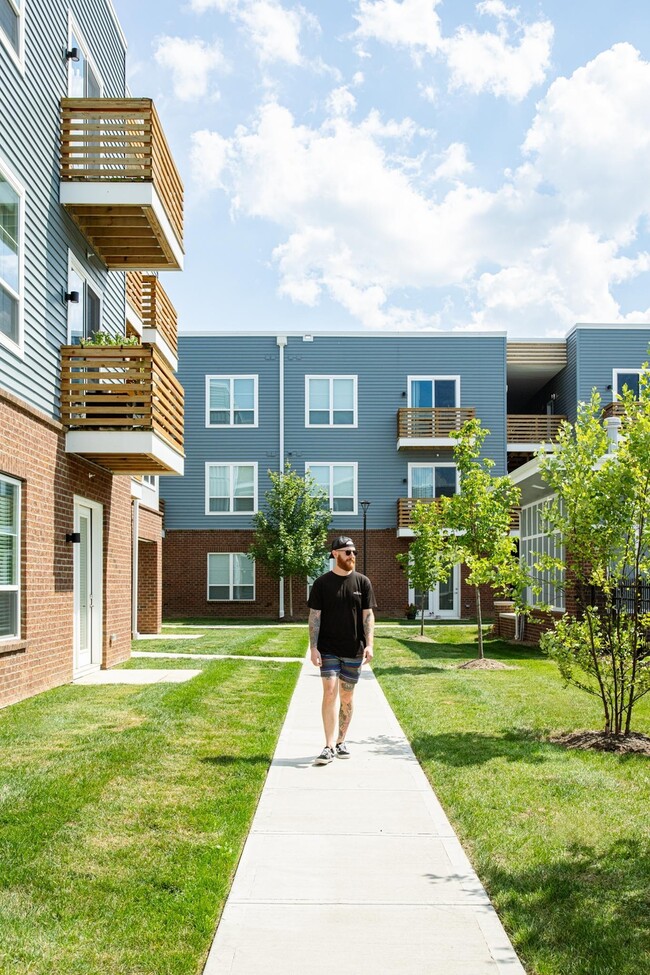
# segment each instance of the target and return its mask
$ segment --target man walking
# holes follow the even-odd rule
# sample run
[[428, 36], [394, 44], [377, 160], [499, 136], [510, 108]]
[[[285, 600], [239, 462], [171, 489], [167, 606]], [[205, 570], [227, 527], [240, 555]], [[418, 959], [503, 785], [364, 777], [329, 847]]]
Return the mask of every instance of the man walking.
[[[322, 716], [325, 735], [325, 748], [315, 760], [316, 765], [330, 764], [334, 757], [349, 758], [350, 754], [345, 740], [352, 716], [354, 690], [359, 678], [362, 665], [373, 658], [374, 615], [373, 610], [376, 606], [372, 585], [367, 577], [355, 571], [356, 549], [348, 536], [338, 536], [332, 544], [331, 553], [335, 560], [334, 568], [314, 581], [308, 602], [310, 608], [309, 623], [311, 659], [314, 665], [320, 667], [323, 687]], [[337, 723], [337, 700], [339, 704]]]

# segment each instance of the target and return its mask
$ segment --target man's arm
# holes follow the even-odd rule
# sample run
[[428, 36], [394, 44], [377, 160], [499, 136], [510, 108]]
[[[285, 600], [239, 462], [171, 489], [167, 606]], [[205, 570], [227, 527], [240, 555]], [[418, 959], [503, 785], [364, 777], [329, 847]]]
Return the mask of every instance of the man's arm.
[[310, 653], [312, 662], [315, 666], [320, 667], [322, 662], [320, 653], [317, 647], [321, 621], [321, 610], [310, 609], [309, 616]]
[[374, 629], [374, 614], [372, 609], [366, 609], [362, 611], [363, 613], [363, 624], [365, 644], [363, 659], [363, 663], [370, 661], [373, 657]]

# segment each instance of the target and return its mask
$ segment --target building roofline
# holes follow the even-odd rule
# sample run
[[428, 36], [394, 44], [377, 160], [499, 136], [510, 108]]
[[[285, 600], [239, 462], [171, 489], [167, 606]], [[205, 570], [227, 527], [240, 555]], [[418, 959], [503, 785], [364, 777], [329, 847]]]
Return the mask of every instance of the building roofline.
[[407, 331], [388, 331], [384, 330], [332, 331], [325, 329], [304, 330], [276, 329], [249, 331], [227, 329], [221, 330], [185, 330], [179, 329], [179, 337], [270, 337], [285, 336], [295, 338], [308, 336], [322, 338], [352, 338], [379, 337], [413, 339], [425, 337], [450, 338], [473, 338], [477, 337], [508, 338], [505, 330], [463, 332], [453, 331], [431, 330]]

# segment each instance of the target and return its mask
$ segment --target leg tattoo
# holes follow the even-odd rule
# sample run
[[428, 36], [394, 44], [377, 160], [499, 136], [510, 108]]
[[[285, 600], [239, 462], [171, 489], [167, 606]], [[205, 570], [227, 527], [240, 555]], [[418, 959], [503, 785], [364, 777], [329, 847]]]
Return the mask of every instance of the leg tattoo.
[[339, 712], [339, 734], [338, 741], [340, 742], [344, 740], [352, 717], [352, 700], [345, 702], [341, 702]]

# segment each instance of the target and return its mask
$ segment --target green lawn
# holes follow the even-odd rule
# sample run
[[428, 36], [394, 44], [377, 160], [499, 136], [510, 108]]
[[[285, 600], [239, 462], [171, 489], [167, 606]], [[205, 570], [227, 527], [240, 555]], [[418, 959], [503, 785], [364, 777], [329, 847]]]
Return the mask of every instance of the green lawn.
[[[597, 702], [576, 690], [564, 688], [553, 663], [536, 650], [488, 640], [485, 653], [517, 669], [502, 671], [459, 671], [455, 665], [476, 655], [472, 628], [440, 626], [427, 632], [437, 643], [414, 640], [417, 629], [378, 630], [374, 670], [411, 743], [491, 897], [530, 975], [639, 975], [650, 970], [650, 760], [645, 757], [567, 750], [548, 741], [549, 733], [603, 727]], [[634, 730], [650, 734], [650, 701], [641, 702]]]
[[[4, 975], [191, 975], [201, 972], [260, 793], [299, 670], [296, 664], [228, 660], [198, 663], [202, 673], [185, 684], [144, 686], [66, 686], [0, 711], [0, 969]], [[177, 660], [170, 663], [194, 668], [194, 662]]]
[[145, 652], [174, 652], [178, 653], [256, 655], [274, 657], [293, 657], [302, 658], [305, 654], [308, 642], [308, 630], [306, 625], [302, 627], [263, 629], [242, 629], [186, 630], [170, 629], [165, 631], [167, 635], [199, 634], [198, 638], [159, 640], [161, 639], [133, 641], [133, 650]]

